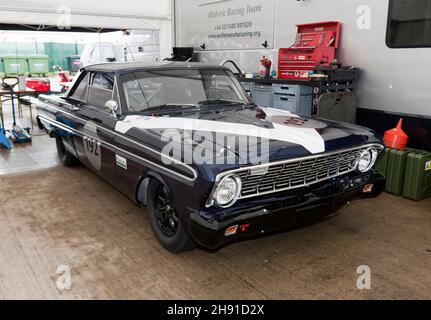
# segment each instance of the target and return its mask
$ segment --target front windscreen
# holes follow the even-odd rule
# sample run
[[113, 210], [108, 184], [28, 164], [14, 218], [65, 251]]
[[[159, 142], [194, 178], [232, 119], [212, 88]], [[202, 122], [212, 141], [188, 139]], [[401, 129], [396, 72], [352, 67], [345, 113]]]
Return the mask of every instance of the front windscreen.
[[130, 73], [122, 76], [120, 82], [122, 86], [125, 101], [129, 112], [142, 112], [165, 108], [173, 106], [200, 106], [249, 104], [250, 102], [246, 94], [231, 72], [219, 69], [210, 70], [190, 69], [178, 69], [174, 70], [152, 70], [141, 72]]

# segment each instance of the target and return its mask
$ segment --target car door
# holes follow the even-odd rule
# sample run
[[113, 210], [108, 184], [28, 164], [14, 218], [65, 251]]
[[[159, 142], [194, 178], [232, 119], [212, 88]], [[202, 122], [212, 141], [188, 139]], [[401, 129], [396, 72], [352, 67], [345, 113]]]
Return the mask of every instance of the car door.
[[108, 182], [115, 185], [116, 183], [115, 152], [114, 141], [115, 135], [114, 130], [117, 119], [110, 110], [105, 107], [107, 101], [115, 99], [114, 94], [114, 75], [109, 73], [93, 72], [89, 74], [89, 78], [86, 102], [74, 111], [75, 116], [79, 119], [77, 127], [81, 134], [75, 138], [75, 145], [79, 159], [91, 170]]
[[[90, 78], [88, 73], [83, 72], [79, 74], [75, 84], [67, 97], [63, 97], [66, 103], [60, 107], [66, 112], [60, 112], [56, 113], [56, 120], [61, 123], [77, 131], [79, 127], [80, 120], [76, 117], [75, 112], [76, 110], [86, 103], [88, 88], [89, 78]], [[76, 149], [75, 142], [78, 136], [69, 132], [62, 130], [58, 130], [57, 133], [61, 136], [63, 144], [67, 150], [72, 154], [79, 158], [79, 156]]]

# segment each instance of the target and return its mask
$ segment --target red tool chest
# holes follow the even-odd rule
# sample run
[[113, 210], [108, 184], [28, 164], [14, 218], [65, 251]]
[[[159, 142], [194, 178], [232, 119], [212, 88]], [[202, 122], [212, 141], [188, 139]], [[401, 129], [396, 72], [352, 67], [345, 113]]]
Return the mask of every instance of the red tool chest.
[[328, 21], [330, 22], [323, 22], [297, 25], [298, 30], [294, 45], [289, 48], [279, 48], [278, 74], [278, 78], [285, 79], [309, 79], [310, 73], [320, 65], [328, 63], [335, 58], [335, 52], [339, 45], [339, 41], [341, 26], [341, 22]]

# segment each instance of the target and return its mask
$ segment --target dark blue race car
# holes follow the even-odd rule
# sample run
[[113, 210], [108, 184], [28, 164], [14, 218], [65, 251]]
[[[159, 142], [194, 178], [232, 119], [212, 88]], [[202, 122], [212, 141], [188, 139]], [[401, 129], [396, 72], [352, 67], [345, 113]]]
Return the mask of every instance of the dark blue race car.
[[381, 139], [372, 130], [352, 125], [301, 117], [286, 111], [257, 107], [249, 98], [230, 70], [223, 67], [191, 63], [169, 63], [152, 65], [137, 63], [108, 63], [83, 68], [77, 76], [74, 84], [64, 96], [52, 96], [40, 95], [37, 101], [39, 125], [56, 139], [59, 155], [66, 166], [80, 162], [134, 201], [147, 207], [152, 229], [163, 246], [173, 252], [188, 250], [197, 244], [206, 248], [215, 249], [228, 242], [254, 236], [290, 229], [308, 220], [327, 216], [356, 197], [375, 197], [383, 191], [385, 178], [372, 169], [379, 154], [384, 148]]

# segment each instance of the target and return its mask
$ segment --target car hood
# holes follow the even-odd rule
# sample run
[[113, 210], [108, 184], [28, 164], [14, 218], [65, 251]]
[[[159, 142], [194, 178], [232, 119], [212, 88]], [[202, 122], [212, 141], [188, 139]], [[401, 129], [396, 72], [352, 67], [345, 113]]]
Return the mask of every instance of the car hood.
[[[366, 128], [354, 125], [325, 120], [302, 117], [289, 112], [270, 108], [231, 108], [222, 109], [210, 109], [202, 110], [191, 113], [178, 113], [162, 116], [129, 115], [117, 122], [115, 131], [131, 136], [135, 139], [148, 143], [161, 150], [171, 141], [165, 136], [182, 135], [181, 143], [192, 143], [194, 149], [202, 145], [202, 139], [206, 142], [206, 146], [213, 145], [217, 157], [223, 157], [235, 155], [238, 165], [250, 164], [251, 159], [273, 161], [324, 153], [358, 146], [368, 143], [381, 143], [380, 139], [375, 132]], [[244, 139], [248, 139], [247, 148], [239, 146]], [[261, 148], [263, 140], [268, 142], [265, 148]], [[227, 136], [231, 138], [230, 143], [226, 143]]]

